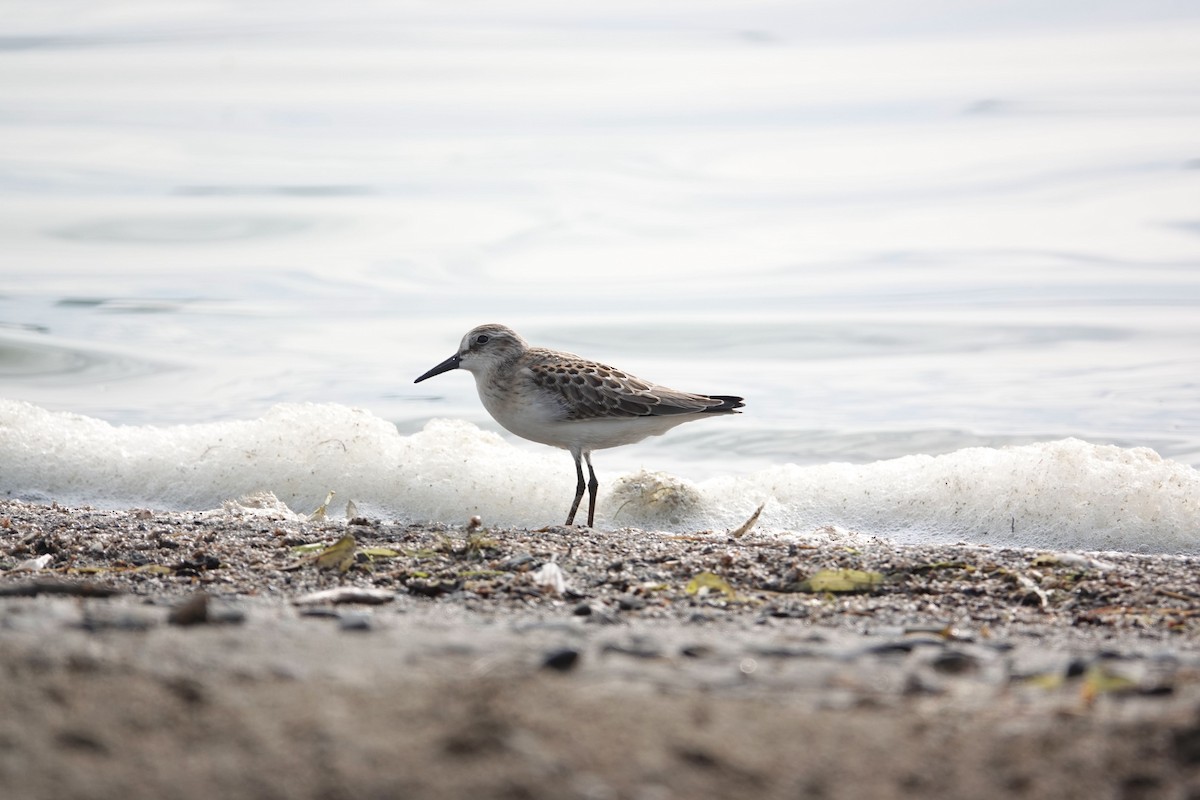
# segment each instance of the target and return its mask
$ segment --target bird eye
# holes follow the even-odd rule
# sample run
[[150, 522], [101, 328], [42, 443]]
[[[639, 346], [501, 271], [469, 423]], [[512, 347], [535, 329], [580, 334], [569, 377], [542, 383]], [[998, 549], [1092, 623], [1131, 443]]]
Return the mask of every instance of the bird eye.
[[490, 339], [489, 335], [484, 334], [480, 334], [476, 339], [476, 343], [481, 345], [487, 343]]

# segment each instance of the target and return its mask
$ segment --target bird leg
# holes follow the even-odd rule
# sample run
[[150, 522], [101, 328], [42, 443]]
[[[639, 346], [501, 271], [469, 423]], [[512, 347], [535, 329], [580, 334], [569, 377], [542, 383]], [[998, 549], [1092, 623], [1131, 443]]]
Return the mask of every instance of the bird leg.
[[[589, 475], [589, 480], [587, 485], [589, 492], [588, 527], [594, 527], [594, 517], [598, 487], [598, 481], [594, 473], [590, 457], [590, 451], [583, 454], [587, 463]], [[582, 474], [580, 471], [580, 480], [582, 480]]]
[[[569, 526], [573, 524], [575, 516], [581, 501], [586, 485], [582, 469], [581, 456], [579, 452], [573, 452], [574, 461], [577, 474], [577, 484], [575, 497], [567, 518], [565, 525]], [[589, 454], [588, 462], [590, 471], [591, 467]]]

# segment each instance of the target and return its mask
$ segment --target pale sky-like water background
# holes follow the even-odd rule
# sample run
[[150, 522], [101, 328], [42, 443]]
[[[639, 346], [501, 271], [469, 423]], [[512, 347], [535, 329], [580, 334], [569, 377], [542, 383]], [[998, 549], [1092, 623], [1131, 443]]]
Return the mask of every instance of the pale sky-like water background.
[[1077, 437], [1090, 442], [1152, 447], [1165, 457], [1200, 466], [1200, 6], [1186, 2], [618, 2], [598, 3], [26, 2], [8, 2], [0, 48], [0, 397], [134, 426], [254, 419], [281, 401], [361, 407], [411, 433], [433, 417], [460, 417], [494, 430], [464, 372], [414, 386], [411, 379], [452, 353], [464, 331], [480, 322], [506, 322], [536, 343], [575, 351], [679, 389], [746, 396], [746, 413], [735, 422], [698, 425], [596, 457], [601, 470], [663, 469], [696, 479], [784, 464], [863, 463], [904, 455]]

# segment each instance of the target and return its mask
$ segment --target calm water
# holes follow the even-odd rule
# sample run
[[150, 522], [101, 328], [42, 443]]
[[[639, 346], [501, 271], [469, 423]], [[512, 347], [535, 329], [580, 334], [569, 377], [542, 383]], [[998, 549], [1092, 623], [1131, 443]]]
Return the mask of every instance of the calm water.
[[467, 15], [424, 3], [89, 4], [9, 2], [0, 63], [0, 397], [137, 427], [257, 418], [282, 401], [360, 406], [412, 433], [433, 417], [459, 417], [493, 429], [463, 372], [414, 386], [411, 379], [450, 354], [465, 330], [482, 321], [506, 322], [540, 344], [570, 349], [681, 389], [746, 395], [747, 413], [733, 423], [695, 426], [596, 458], [601, 470], [652, 468], [700, 479], [783, 464], [866, 463], [895, 456], [1073, 437], [1125, 446], [1143, 445], [1195, 467], [1200, 457], [1200, 7], [1186, 3], [1013, 3], [968, 9], [931, 0], [798, 8], [734, 3], [517, 4]]

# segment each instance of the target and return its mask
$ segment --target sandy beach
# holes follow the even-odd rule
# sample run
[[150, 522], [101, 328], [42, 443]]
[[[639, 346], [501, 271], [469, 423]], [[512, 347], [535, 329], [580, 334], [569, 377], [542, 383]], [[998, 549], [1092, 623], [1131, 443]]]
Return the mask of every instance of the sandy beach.
[[214, 513], [99, 510], [0, 502], [0, 796], [7, 798], [414, 798], [969, 797], [1192, 798], [1200, 796], [1200, 601], [1196, 558], [1105, 553], [1057, 553], [976, 546], [901, 546], [836, 530], [805, 534], [705, 531], [682, 535], [629, 530], [493, 529], [486, 526], [409, 526], [376, 519], [324, 521], [236, 504]]

